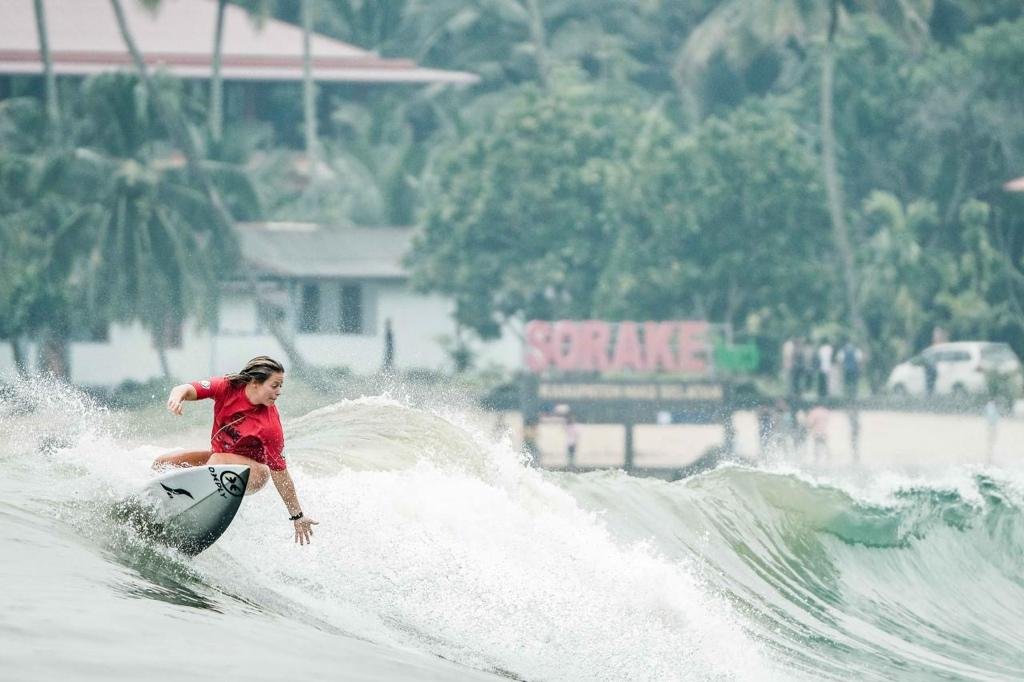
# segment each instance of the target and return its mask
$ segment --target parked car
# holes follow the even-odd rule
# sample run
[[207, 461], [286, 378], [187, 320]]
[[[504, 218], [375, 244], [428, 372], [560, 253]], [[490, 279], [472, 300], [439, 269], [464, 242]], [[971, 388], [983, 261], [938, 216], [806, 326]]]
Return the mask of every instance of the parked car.
[[1001, 383], [1004, 391], [1008, 388], [1018, 394], [1024, 384], [1020, 359], [1006, 343], [964, 341], [936, 344], [926, 349], [920, 354], [894, 367], [886, 383], [888, 390], [897, 395], [923, 395], [927, 392], [926, 377], [926, 366], [933, 363], [936, 371], [934, 393], [938, 395], [970, 395], [983, 394], [990, 390], [992, 382]]

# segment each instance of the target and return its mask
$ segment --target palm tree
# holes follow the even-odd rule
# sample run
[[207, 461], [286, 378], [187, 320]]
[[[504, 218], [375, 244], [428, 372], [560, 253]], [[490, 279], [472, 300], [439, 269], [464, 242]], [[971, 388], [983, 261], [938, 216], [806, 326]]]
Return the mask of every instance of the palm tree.
[[211, 139], [215, 142], [219, 142], [222, 136], [223, 122], [223, 92], [221, 68], [223, 45], [223, 38], [224, 18], [227, 4], [227, 0], [218, 0], [211, 69], [210, 92], [210, 100], [208, 116], [209, 131]]
[[[154, 86], [144, 59], [136, 44], [126, 21], [121, 0], [111, 0], [111, 4], [123, 40], [132, 57], [133, 63], [148, 97], [162, 123], [168, 131], [174, 144], [184, 156], [190, 174], [211, 208], [214, 220], [210, 223], [213, 227], [210, 236], [221, 257], [231, 262], [239, 262], [238, 245], [233, 233], [234, 220], [219, 192], [202, 164], [202, 158], [181, 112], [166, 102], [160, 90]], [[275, 315], [266, 315], [270, 330], [288, 357], [295, 372], [301, 374], [308, 372], [308, 366]], [[242, 271], [259, 306], [267, 308], [273, 307], [261, 294], [252, 268], [242, 267]], [[151, 5], [159, 0], [149, 0]]]
[[[700, 120], [701, 114], [696, 90], [701, 74], [715, 55], [722, 53], [734, 63], [750, 62], [766, 47], [780, 47], [792, 42], [802, 45], [814, 39], [823, 41], [820, 82], [820, 122], [822, 149], [822, 171], [834, 241], [840, 260], [850, 326], [863, 343], [868, 337], [861, 311], [854, 256], [845, 215], [845, 203], [842, 192], [842, 180], [837, 166], [833, 108], [835, 57], [834, 50], [835, 40], [847, 5], [873, 12], [876, 4], [865, 0], [830, 0], [827, 4], [811, 0], [725, 0], [688, 37], [681, 50], [675, 71], [681, 94], [693, 124]], [[882, 18], [897, 25], [908, 34], [919, 35], [928, 29], [926, 19], [931, 10], [931, 0], [901, 0], [889, 14], [881, 13]]]
[[316, 88], [312, 75], [312, 63], [311, 40], [313, 25], [313, 5], [312, 0], [302, 0], [303, 56], [303, 96], [305, 145], [310, 177], [315, 179], [317, 166], [317, 121]]
[[[41, 58], [44, 66], [45, 106], [47, 126], [45, 138], [49, 143], [49, 149], [43, 152], [44, 157], [56, 154], [62, 138], [58, 93], [49, 44], [48, 28], [43, 0], [34, 0], [34, 11]], [[58, 376], [64, 377], [68, 375], [67, 354], [67, 323], [58, 313], [60, 308], [55, 306], [51, 324], [45, 325], [42, 330], [42, 353], [46, 369]], [[18, 343], [14, 341], [15, 349], [18, 350]]]
[[[221, 68], [222, 64], [224, 21], [229, 0], [218, 0], [215, 24], [214, 41], [211, 64], [210, 99], [208, 114], [208, 124], [210, 137], [215, 143], [220, 142], [223, 132], [223, 82]], [[250, 14], [259, 24], [269, 15], [275, 0], [236, 0], [235, 4], [242, 5]]]
[[59, 141], [59, 104], [56, 83], [49, 46], [48, 31], [43, 0], [34, 0], [34, 8], [40, 51], [44, 67], [46, 112], [49, 128], [50, 139]]
[[99, 76], [85, 82], [82, 89], [82, 108], [77, 117], [87, 123], [76, 151], [73, 173], [82, 205], [60, 238], [87, 240], [86, 256], [79, 259], [87, 310], [103, 319], [140, 320], [152, 334], [165, 377], [170, 375], [166, 354], [168, 328], [193, 310], [211, 311], [215, 297], [213, 253], [193, 226], [217, 220], [201, 191], [194, 189], [177, 163], [167, 154], [166, 133], [152, 115], [152, 103], [136, 93], [137, 79], [120, 74]]

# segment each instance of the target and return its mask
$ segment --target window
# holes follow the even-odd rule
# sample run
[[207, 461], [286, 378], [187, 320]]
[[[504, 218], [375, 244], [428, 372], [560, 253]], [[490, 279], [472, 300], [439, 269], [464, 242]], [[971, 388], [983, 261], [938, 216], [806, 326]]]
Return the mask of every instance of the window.
[[341, 288], [340, 309], [340, 332], [344, 334], [361, 334], [363, 330], [363, 297], [361, 284], [343, 284]]
[[993, 344], [993, 345], [981, 347], [981, 356], [982, 360], [993, 364], [1002, 363], [1013, 362], [1017, 360], [1016, 356], [1010, 347], [1004, 344]]
[[319, 284], [313, 283], [307, 283], [302, 285], [301, 296], [301, 314], [299, 322], [299, 331], [305, 333], [316, 333], [320, 331], [320, 306], [321, 308], [320, 288]]

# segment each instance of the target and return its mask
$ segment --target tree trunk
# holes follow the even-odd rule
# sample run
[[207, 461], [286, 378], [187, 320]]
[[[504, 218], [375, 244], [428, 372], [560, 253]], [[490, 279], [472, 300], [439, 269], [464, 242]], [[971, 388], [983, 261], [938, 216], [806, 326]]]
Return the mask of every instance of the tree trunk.
[[303, 99], [305, 123], [305, 143], [307, 160], [311, 180], [315, 177], [317, 166], [318, 153], [317, 144], [317, 118], [315, 86], [312, 75], [311, 35], [313, 28], [313, 9], [312, 0], [302, 0], [303, 44]]
[[40, 364], [43, 371], [65, 380], [70, 380], [70, 370], [68, 360], [68, 338], [67, 331], [63, 322], [59, 321], [44, 331], [39, 350], [40, 356]]
[[28, 365], [22, 348], [21, 339], [16, 337], [9, 340], [16, 372], [21, 377], [27, 376], [28, 372]]
[[836, 158], [836, 146], [833, 117], [834, 73], [835, 63], [834, 40], [838, 19], [838, 0], [833, 0], [829, 30], [826, 39], [822, 61], [820, 103], [823, 174], [835, 245], [838, 253], [846, 295], [850, 327], [854, 335], [863, 345], [867, 340], [866, 328], [861, 315], [856, 285], [855, 263], [844, 213], [844, 202]]
[[210, 89], [210, 105], [208, 117], [209, 132], [212, 140], [218, 143], [221, 139], [223, 130], [223, 87], [221, 69], [222, 59], [224, 18], [227, 4], [227, 0], [218, 0], [216, 24], [213, 50]]
[[154, 345], [157, 352], [162, 375], [165, 380], [170, 380], [171, 376], [167, 354], [166, 344], [163, 330], [159, 330], [153, 334]]
[[549, 83], [549, 63], [546, 46], [546, 36], [543, 15], [539, 7], [540, 0], [526, 0], [530, 19], [530, 34], [534, 47], [537, 66], [541, 84], [546, 90]]
[[[122, 38], [131, 55], [136, 69], [150, 100], [154, 104], [157, 114], [170, 133], [185, 158], [190, 173], [213, 208], [217, 218], [216, 237], [222, 247], [229, 251], [225, 256], [231, 260], [238, 261], [237, 246], [233, 231], [234, 220], [213, 183], [201, 165], [201, 158], [194, 141], [181, 114], [165, 102], [161, 92], [153, 85], [144, 60], [128, 28], [120, 0], [110, 0]], [[308, 375], [309, 366], [299, 354], [280, 324], [275, 321], [270, 323], [271, 332], [286, 351], [295, 373]], [[253, 269], [242, 262], [240, 268], [259, 306], [270, 305], [261, 295]]]
[[60, 137], [59, 103], [55, 75], [53, 71], [52, 59], [49, 47], [47, 25], [43, 0], [34, 0], [35, 17], [40, 51], [44, 67], [46, 109], [49, 132], [51, 141], [56, 142]]

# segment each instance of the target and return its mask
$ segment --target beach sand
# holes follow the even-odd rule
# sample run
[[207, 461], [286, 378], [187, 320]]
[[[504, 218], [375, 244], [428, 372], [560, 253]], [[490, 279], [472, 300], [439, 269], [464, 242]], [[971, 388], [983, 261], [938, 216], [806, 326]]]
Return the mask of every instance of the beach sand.
[[[1024, 463], [1024, 417], [1004, 417], [999, 420], [990, 459], [988, 424], [982, 415], [924, 413], [864, 410], [860, 412], [860, 433], [859, 464], [866, 468], [916, 471], [948, 467], [953, 465], [988, 464], [1010, 467]], [[634, 429], [635, 467], [683, 467], [695, 461], [710, 448], [723, 442], [723, 428], [719, 425], [637, 425]], [[583, 467], [619, 467], [623, 466], [625, 433], [622, 425], [580, 424], [576, 465]], [[845, 410], [832, 410], [827, 431], [828, 455], [818, 464], [830, 467], [848, 466], [855, 463], [851, 441], [850, 421]], [[564, 426], [559, 419], [541, 421], [536, 430], [541, 466], [561, 468], [566, 464]], [[756, 415], [752, 412], [737, 412], [734, 419], [737, 455], [752, 462], [760, 461], [764, 455], [759, 444]], [[809, 437], [801, 447], [772, 454], [775, 459], [783, 458], [794, 464], [814, 464], [814, 455]], [[522, 419], [517, 411], [502, 414], [503, 424], [511, 430], [513, 442], [518, 445], [522, 443]]]

